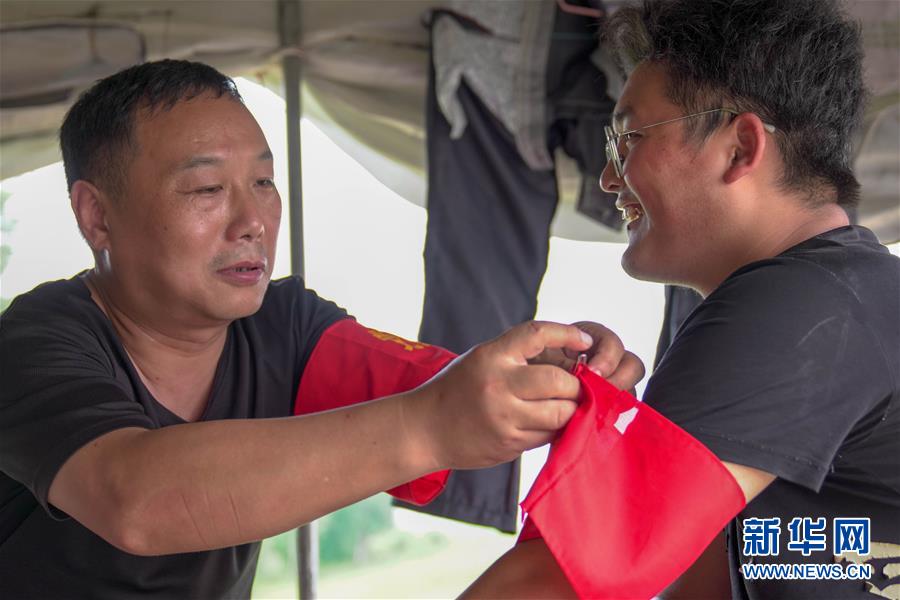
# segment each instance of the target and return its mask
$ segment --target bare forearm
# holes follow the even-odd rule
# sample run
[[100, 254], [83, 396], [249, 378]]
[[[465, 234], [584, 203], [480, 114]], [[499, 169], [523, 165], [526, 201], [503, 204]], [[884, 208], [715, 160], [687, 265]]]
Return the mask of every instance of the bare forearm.
[[111, 432], [79, 449], [59, 471], [50, 489], [50, 502], [117, 547], [136, 554], [176, 553], [227, 546], [255, 540], [293, 527], [365, 497], [441, 468], [477, 468], [511, 460], [525, 450], [546, 444], [573, 414], [579, 391], [578, 379], [555, 366], [529, 365], [526, 361], [549, 347], [585, 350], [592, 340], [576, 327], [530, 321], [465, 354], [427, 383], [407, 393], [327, 413], [277, 420], [254, 420], [193, 423], [156, 430], [128, 429]]
[[712, 541], [707, 548], [694, 564], [664, 591], [660, 596], [666, 600], [710, 600], [731, 598], [731, 592], [727, 553], [724, 532], [720, 532]]
[[534, 539], [516, 545], [499, 559], [461, 595], [461, 599], [474, 600], [482, 598], [499, 599], [553, 598], [558, 599], [577, 597], [575, 593], [549, 549], [542, 539]]
[[[302, 524], [368, 496], [437, 469], [416, 427], [405, 427], [410, 397], [399, 396], [322, 414], [281, 419], [221, 421], [185, 424], [151, 431], [134, 429], [113, 432], [80, 450], [72, 459], [89, 461], [102, 456], [86, 481], [56, 481], [51, 489], [50, 501], [119, 547], [137, 554], [167, 554], [223, 547], [260, 539]], [[84, 495], [66, 493], [71, 485], [92, 485], [98, 488], [91, 506], [78, 506], [75, 499]]]

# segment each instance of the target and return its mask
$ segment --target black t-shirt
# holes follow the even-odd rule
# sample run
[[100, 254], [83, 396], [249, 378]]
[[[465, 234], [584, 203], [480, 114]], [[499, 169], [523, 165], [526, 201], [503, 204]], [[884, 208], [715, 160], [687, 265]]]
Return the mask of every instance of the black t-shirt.
[[[646, 387], [645, 401], [709, 447], [722, 460], [753, 467], [777, 475], [777, 479], [739, 514], [727, 531], [734, 598], [873, 598], [867, 585], [882, 589], [891, 583], [882, 573], [886, 562], [897, 562], [900, 551], [900, 288], [900, 260], [888, 252], [866, 228], [850, 226], [829, 231], [793, 247], [776, 257], [747, 265], [731, 275], [687, 319]], [[834, 564], [832, 531], [834, 518], [870, 517], [871, 546], [894, 557], [868, 558], [875, 574], [870, 582], [851, 580], [744, 579], [740, 564]], [[777, 556], [745, 556], [742, 533], [745, 519], [780, 517], [780, 535]], [[788, 524], [796, 517], [825, 518], [825, 550], [787, 549], [791, 538]], [[808, 539], [821, 538], [818, 529]]]
[[[249, 598], [260, 543], [253, 543], [219, 550], [155, 557], [140, 557], [121, 552], [47, 503], [49, 488], [56, 473], [69, 456], [90, 440], [118, 428], [134, 426], [155, 429], [185, 422], [153, 399], [142, 383], [108, 319], [92, 299], [81, 278], [47, 283], [15, 299], [0, 319], [0, 539], [0, 596], [11, 598], [124, 598], [153, 596], [163, 598]], [[305, 288], [298, 277], [271, 282], [259, 312], [230, 324], [206, 409], [199, 421], [290, 416], [302, 371], [321, 333], [347, 313]]]

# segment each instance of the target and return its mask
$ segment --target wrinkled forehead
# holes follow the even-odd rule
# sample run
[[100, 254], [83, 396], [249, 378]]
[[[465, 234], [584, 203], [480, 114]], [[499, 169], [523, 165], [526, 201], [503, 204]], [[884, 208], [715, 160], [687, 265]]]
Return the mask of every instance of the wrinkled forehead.
[[185, 156], [201, 154], [241, 155], [246, 154], [256, 156], [268, 150], [268, 145], [260, 127], [247, 108], [238, 100], [225, 96], [218, 97], [207, 95], [178, 102], [168, 110], [142, 111], [135, 122], [135, 140], [139, 153], [152, 160], [166, 163], [183, 160]]

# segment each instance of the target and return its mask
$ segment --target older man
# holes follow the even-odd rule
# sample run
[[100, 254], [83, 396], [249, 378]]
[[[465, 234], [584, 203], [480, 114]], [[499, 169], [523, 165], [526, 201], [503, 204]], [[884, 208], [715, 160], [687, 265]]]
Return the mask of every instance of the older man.
[[[663, 595], [674, 598], [848, 598], [897, 597], [896, 566], [900, 550], [900, 263], [867, 229], [850, 224], [844, 209], [857, 203], [858, 185], [851, 169], [851, 142], [862, 117], [864, 93], [858, 28], [843, 17], [837, 2], [820, 0], [662, 0], [620, 10], [610, 21], [608, 35], [629, 75], [607, 135], [608, 163], [600, 181], [604, 189], [616, 193], [630, 236], [622, 267], [635, 278], [690, 286], [705, 298], [685, 322], [647, 386], [644, 404], [664, 415], [648, 430], [620, 428], [619, 446], [597, 459], [593, 479], [606, 481], [604, 459], [621, 461], [621, 447], [654, 447], [646, 463], [616, 464], [626, 474], [600, 489], [580, 489], [601, 507], [579, 517], [578, 529], [561, 510], [534, 513], [522, 541], [469, 589], [472, 596], [552, 596], [650, 597], [669, 585], [679, 572], [670, 565], [690, 565], [731, 516], [726, 540], [713, 541], [697, 562]], [[681, 451], [700, 443], [712, 451], [730, 476], [714, 476], [715, 485], [694, 486], [691, 468], [716, 470], [700, 453]], [[685, 475], [681, 479], [646, 471], [651, 463]], [[577, 464], [554, 485], [579, 477]], [[736, 502], [730, 496], [735, 482], [744, 496]], [[561, 444], [548, 469], [566, 454]], [[603, 556], [589, 551], [601, 546], [612, 550]], [[658, 446], [663, 434], [678, 444]], [[757, 567], [786, 565], [788, 570], [761, 570]], [[634, 414], [656, 414], [634, 405]]]
[[[73, 213], [95, 257], [95, 267], [69, 280], [47, 283], [12, 301], [0, 326], [3, 387], [0, 397], [0, 588], [4, 597], [175, 598], [248, 597], [260, 539], [297, 526], [367, 496], [442, 469], [481, 467], [512, 459], [522, 451], [548, 441], [573, 413], [579, 384], [563, 368], [571, 361], [564, 352], [591, 352], [593, 365], [629, 388], [640, 375], [639, 360], [624, 353], [616, 337], [597, 325], [526, 324], [460, 358], [429, 382], [419, 386], [454, 357], [447, 352], [367, 330], [293, 278], [270, 282], [282, 204], [273, 182], [273, 158], [260, 128], [245, 108], [231, 80], [204, 64], [164, 61], [133, 67], [99, 82], [72, 106], [60, 133]], [[440, 488], [440, 478], [407, 495], [422, 501]], [[296, 395], [298, 412], [341, 407], [321, 414], [291, 417]], [[376, 395], [382, 400], [346, 407]]]

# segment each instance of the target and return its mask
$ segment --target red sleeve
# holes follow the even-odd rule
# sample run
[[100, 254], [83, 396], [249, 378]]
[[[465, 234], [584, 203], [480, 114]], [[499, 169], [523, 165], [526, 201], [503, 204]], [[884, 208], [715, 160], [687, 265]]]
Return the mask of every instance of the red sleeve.
[[[301, 378], [294, 408], [294, 415], [310, 414], [334, 409], [410, 390], [427, 381], [456, 356], [443, 348], [411, 341], [362, 326], [352, 319], [344, 319], [334, 324], [323, 333], [312, 353]], [[425, 476], [387, 491], [398, 498], [419, 505], [427, 504], [443, 491], [450, 471], [439, 471]]]
[[744, 493], [724, 465], [704, 445], [652, 409], [586, 369], [578, 368], [575, 373], [582, 382], [582, 403], [560, 437], [554, 443], [547, 462], [521, 507], [529, 515], [519, 541], [542, 537], [580, 598], [652, 598], [671, 583], [697, 559], [713, 538], [745, 504]]

